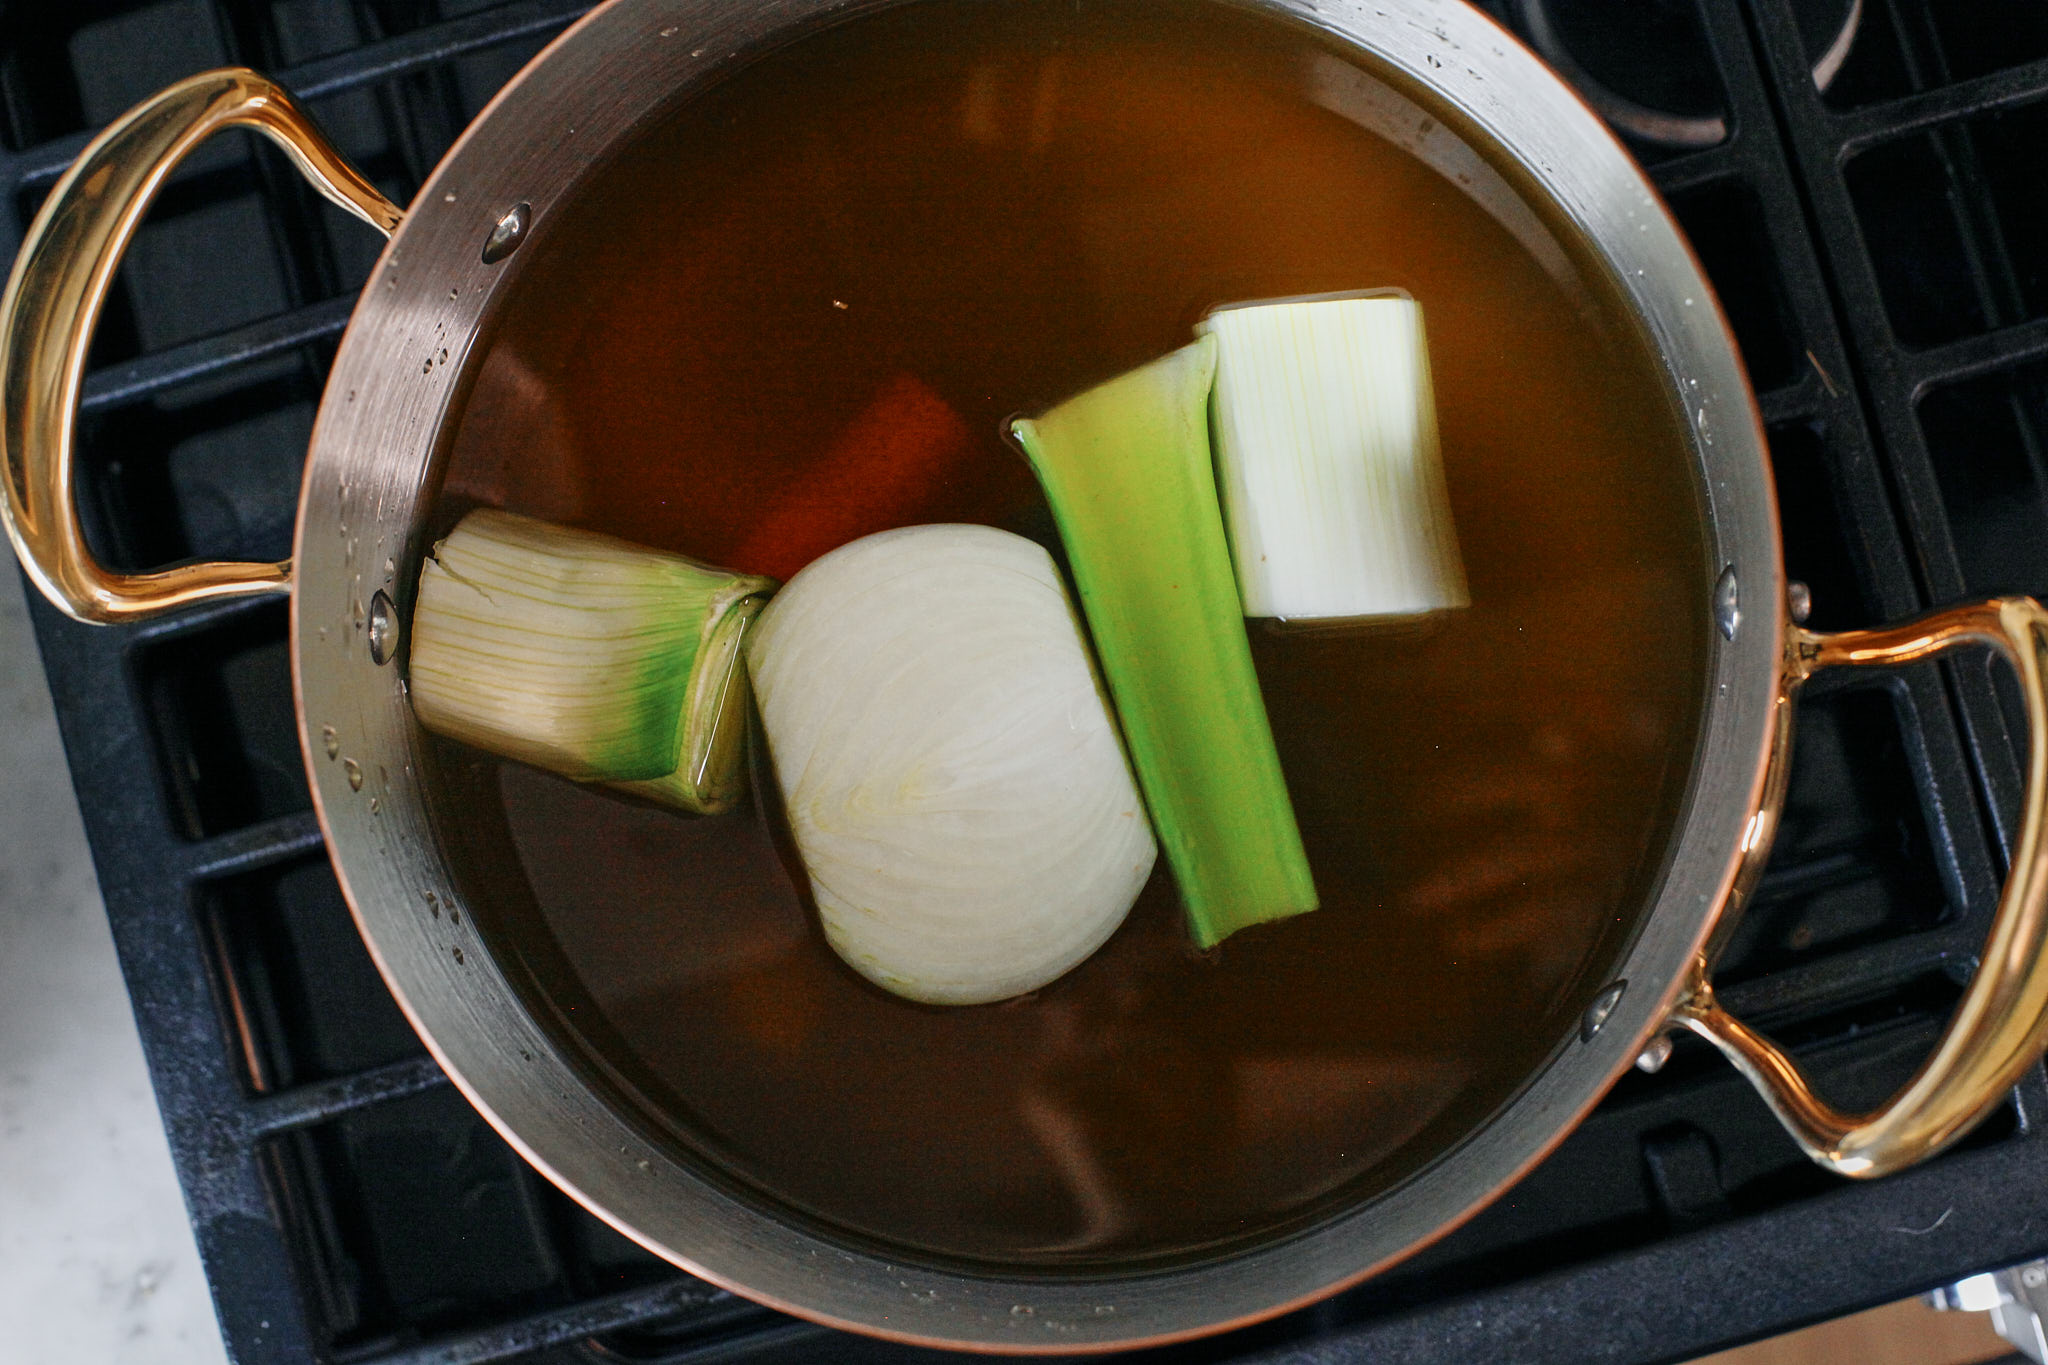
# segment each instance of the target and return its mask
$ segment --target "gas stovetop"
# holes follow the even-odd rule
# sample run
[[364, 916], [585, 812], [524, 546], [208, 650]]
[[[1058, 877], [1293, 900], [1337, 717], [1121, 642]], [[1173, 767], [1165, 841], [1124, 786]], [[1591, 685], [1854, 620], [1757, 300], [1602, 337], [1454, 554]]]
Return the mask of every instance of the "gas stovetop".
[[[210, 607], [142, 627], [86, 629], [37, 604], [36, 622], [115, 936], [228, 1346], [237, 1361], [472, 1362], [895, 1359], [929, 1355], [797, 1323], [688, 1278], [611, 1233], [532, 1173], [468, 1108], [422, 1051], [372, 969], [328, 868], [300, 769], [280, 604]], [[1494, 13], [1548, 53], [1648, 164], [1714, 280], [1739, 337], [1771, 439], [1790, 573], [1811, 586], [1817, 627], [1865, 626], [1991, 592], [2048, 592], [2048, 177], [2048, 11], [2033, 0], [1635, 0], [1491, 0]], [[1547, 1162], [1476, 1221], [1394, 1271], [1318, 1307], [1232, 1336], [1149, 1354], [1160, 1360], [1667, 1362], [2048, 1253], [2048, 1087], [2038, 1066], [1971, 1140], [1925, 1167], [1868, 1186], [1845, 1183], [1807, 1164], [1732, 1070], [1683, 1040], [1661, 1072], [1631, 1075]], [[1732, 1009], [1786, 1043], [1838, 1104], [1875, 1103], [1911, 1073], [1976, 965], [2019, 801], [2018, 694], [1985, 659], [1824, 678], [1801, 698], [1797, 765], [1778, 853], [1717, 978]], [[238, 133], [210, 144], [172, 181], [137, 240], [102, 323], [81, 424], [80, 500], [93, 544], [118, 567], [288, 555], [300, 466], [327, 365], [379, 240], [316, 197], [268, 146]], [[400, 204], [499, 85], [586, 6], [579, 0], [28, 0], [0, 5], [0, 253], [10, 257], [41, 198], [96, 127], [180, 76], [234, 62], [270, 72], [303, 97], [346, 154]]]

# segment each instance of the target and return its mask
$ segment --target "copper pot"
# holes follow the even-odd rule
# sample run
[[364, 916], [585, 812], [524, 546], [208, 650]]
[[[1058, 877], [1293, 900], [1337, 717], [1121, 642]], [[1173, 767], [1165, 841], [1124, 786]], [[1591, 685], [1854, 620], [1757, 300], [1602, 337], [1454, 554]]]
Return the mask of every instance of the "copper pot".
[[[1317, 1227], [1206, 1263], [1084, 1280], [974, 1274], [884, 1260], [741, 1201], [641, 1130], [548, 1028], [528, 986], [478, 938], [467, 884], [441, 843], [404, 681], [400, 603], [416, 569], [441, 434], [512, 254], [610, 146], [758, 52], [892, 0], [611, 0], [558, 39], [491, 103], [402, 213], [339, 159], [285, 92], [251, 71], [216, 71], [181, 82], [119, 120], [89, 147], [42, 207], [0, 304], [6, 529], [31, 579], [58, 607], [86, 622], [127, 622], [220, 596], [287, 593], [304, 762], [334, 864], [373, 958], [436, 1059], [495, 1128], [550, 1179], [618, 1230], [692, 1273], [803, 1317], [907, 1341], [1000, 1351], [1110, 1349], [1192, 1336], [1274, 1315], [1337, 1291], [1443, 1235], [1508, 1187], [1558, 1143], [1630, 1065], [1678, 1028], [1704, 1035], [1750, 1077], [1809, 1155], [1848, 1176], [1878, 1176], [1941, 1150], [1988, 1112], [2048, 1042], [2048, 854], [2041, 841], [2048, 758], [2042, 608], [2022, 598], [1963, 606], [1896, 628], [1818, 636], [1789, 619], [1765, 440], [1728, 328], [1690, 251], [1639, 169], [1568, 88], [1480, 13], [1442, 0], [1233, 0], [1323, 33], [1372, 76], [1377, 106], [1442, 127], [1435, 152], [1480, 175], [1534, 185], [1632, 305], [1685, 422], [1713, 560], [1697, 587], [1712, 603], [1711, 677], [1682, 826], [1613, 981], [1510, 1104], [1423, 1171]], [[1812, 1094], [1789, 1057], [1716, 1006], [1707, 970], [1768, 853], [1787, 776], [1793, 692], [1818, 667], [1911, 661], [1966, 641], [1998, 647], [2019, 669], [2031, 727], [2024, 821], [1990, 944], [1936, 1051], [1900, 1093], [1870, 1115], [1839, 1114]], [[307, 462], [292, 563], [194, 564], [146, 575], [110, 574], [93, 562], [70, 500], [73, 428], [92, 330], [122, 251], [170, 169], [215, 130], [252, 126], [279, 144], [323, 193], [392, 237], [334, 361]]]

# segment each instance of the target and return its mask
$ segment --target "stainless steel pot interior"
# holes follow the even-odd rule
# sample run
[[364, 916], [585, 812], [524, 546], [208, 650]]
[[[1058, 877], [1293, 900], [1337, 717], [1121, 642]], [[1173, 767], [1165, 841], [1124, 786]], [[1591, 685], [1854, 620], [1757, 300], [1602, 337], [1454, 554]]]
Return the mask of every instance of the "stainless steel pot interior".
[[[994, 1277], [900, 1264], [823, 1238], [731, 1195], [651, 1138], [594, 1083], [477, 935], [479, 915], [437, 829], [399, 663], [377, 663], [371, 637], [403, 617], [440, 436], [482, 320], [512, 272], [484, 243], [519, 205], [537, 232], [590, 165], [646, 121], [773, 45], [893, 0], [613, 0], [562, 37], [486, 110], [422, 190], [365, 292], [336, 360], [312, 443], [298, 528], [293, 650], [307, 767], [337, 868], [374, 957], [424, 1039], [474, 1104], [536, 1166], [617, 1229], [696, 1274], [803, 1316], [897, 1338], [999, 1351], [1089, 1350], [1187, 1336], [1279, 1312], [1360, 1278], [1452, 1228], [1539, 1159], [1600, 1097], [1666, 1018], [1731, 879], [1746, 820], [1761, 787], [1784, 621], [1776, 517], [1758, 420], [1729, 335], [1696, 262], [1641, 174], [1584, 105], [1488, 19], [1452, 0], [1233, 0], [1327, 34], [1503, 166], [1540, 185], [1634, 304], [1688, 428], [1715, 563], [1701, 566], [1703, 596], [1723, 566], [1732, 570], [1737, 605], [1714, 640], [1687, 815], [1598, 1026], [1569, 1041], [1496, 1120], [1419, 1175], [1369, 1204], [1296, 1236], [1209, 1264], [1087, 1281]], [[1629, 667], [1628, 641], [1615, 640], [1612, 667]]]

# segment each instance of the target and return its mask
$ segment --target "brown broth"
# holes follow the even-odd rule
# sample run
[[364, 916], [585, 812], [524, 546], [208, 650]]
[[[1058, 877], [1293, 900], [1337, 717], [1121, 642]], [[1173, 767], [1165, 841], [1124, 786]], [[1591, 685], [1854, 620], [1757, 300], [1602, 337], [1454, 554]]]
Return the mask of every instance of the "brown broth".
[[1307, 1221], [1392, 1184], [1494, 1113], [1565, 1040], [1655, 886], [1693, 755], [1707, 633], [1698, 501], [1675, 414], [1642, 344], [1598, 281], [1570, 290], [1436, 171], [1303, 95], [1316, 39], [1216, 5], [924, 2], [817, 34], [753, 66], [639, 138], [540, 228], [496, 317], [454, 440], [441, 517], [482, 499], [746, 569], [784, 573], [830, 544], [886, 525], [988, 521], [1056, 545], [1048, 515], [1002, 424], [1182, 344], [1205, 309], [1226, 301], [1398, 285], [1426, 307], [1448, 481], [1473, 599], [1471, 608], [1411, 627], [1289, 634], [1252, 622], [1251, 643], [1324, 908], [1194, 953], [1162, 864], [1125, 926], [1095, 958], [1031, 997], [967, 1010], [917, 1007], [874, 989], [832, 957], [793, 876], [771, 797], [715, 820], [682, 818], [505, 764], [492, 785], [532, 906], [489, 927], [549, 985], [561, 1023], [675, 1141], [740, 1191], [913, 1254], [1054, 1266], [1201, 1254]]

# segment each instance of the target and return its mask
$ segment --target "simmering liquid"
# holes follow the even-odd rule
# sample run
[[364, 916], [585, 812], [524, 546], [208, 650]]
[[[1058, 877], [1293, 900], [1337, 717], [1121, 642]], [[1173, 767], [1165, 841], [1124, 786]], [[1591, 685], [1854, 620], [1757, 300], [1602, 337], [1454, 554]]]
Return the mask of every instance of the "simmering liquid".
[[1163, 861], [1125, 925], [1097, 956], [1033, 996], [993, 1006], [932, 1009], [885, 995], [840, 963], [823, 942], [756, 746], [754, 799], [729, 816], [692, 819], [451, 750], [447, 782], [469, 802], [448, 834], [508, 889], [484, 899], [502, 959], [525, 964], [561, 1027], [662, 1133], [737, 1192], [909, 1256], [1059, 1266], [1200, 1255], [1307, 1222], [1390, 1185], [1484, 1122], [1564, 1043], [1653, 891], [1688, 773], [1704, 685], [1706, 568], [1689, 460], [1663, 386], [1607, 289], [1482, 206], [1331, 93], [1370, 84], [1303, 32], [1208, 4], [925, 1], [815, 34], [746, 70], [643, 135], [538, 226], [491, 328], [450, 449], [441, 525], [480, 500], [777, 576], [856, 534], [922, 521], [985, 521], [1057, 546], [1050, 517], [1004, 424], [1183, 344], [1206, 309], [1232, 301], [1397, 285], [1425, 307], [1447, 475], [1473, 605], [1420, 624], [1292, 633], [1251, 621], [1250, 640], [1323, 908], [1193, 951]]

